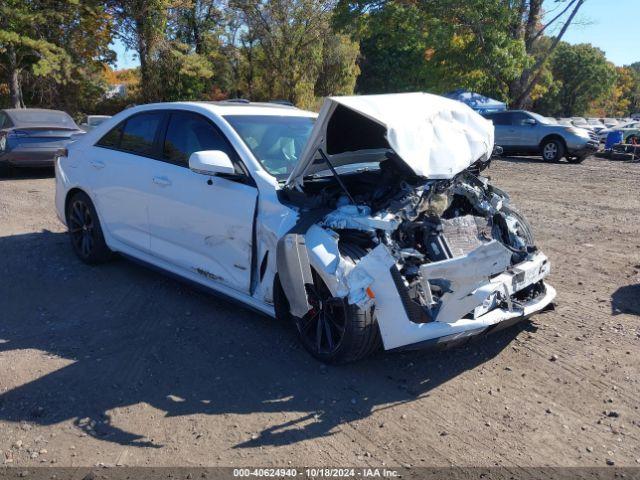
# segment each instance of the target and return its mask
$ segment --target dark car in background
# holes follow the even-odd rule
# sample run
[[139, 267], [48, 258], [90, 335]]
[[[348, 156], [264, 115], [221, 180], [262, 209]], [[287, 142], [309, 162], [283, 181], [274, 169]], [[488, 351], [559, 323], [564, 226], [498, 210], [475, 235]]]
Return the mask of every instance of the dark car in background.
[[52, 166], [56, 153], [70, 143], [75, 135], [84, 133], [67, 113], [62, 111], [42, 109], [6, 109], [0, 111], [0, 175], [7, 175], [12, 167], [43, 167]]
[[512, 155], [541, 155], [544, 160], [555, 162], [561, 160], [564, 156], [570, 163], [581, 163], [585, 157], [597, 151], [599, 147], [599, 140], [596, 134], [592, 131], [574, 126], [555, 123], [536, 113], [523, 110], [514, 110], [484, 114], [483, 116], [493, 122], [495, 129], [495, 144], [500, 146], [505, 154]]

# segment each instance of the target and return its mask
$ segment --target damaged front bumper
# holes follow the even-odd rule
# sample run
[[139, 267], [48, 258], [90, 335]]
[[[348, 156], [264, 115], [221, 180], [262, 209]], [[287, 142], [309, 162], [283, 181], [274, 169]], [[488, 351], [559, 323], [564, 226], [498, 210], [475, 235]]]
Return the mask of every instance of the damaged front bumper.
[[452, 342], [470, 336], [479, 334], [503, 322], [514, 323], [548, 307], [556, 296], [555, 289], [542, 281], [550, 272], [549, 263], [545, 255], [538, 252], [530, 255], [527, 260], [512, 267], [508, 266], [509, 252], [499, 242], [492, 241], [463, 256], [443, 261], [428, 263], [421, 268], [422, 281], [427, 284], [431, 281], [447, 281], [448, 289], [441, 297], [428, 305], [420, 304], [411, 298], [401, 277], [397, 272], [394, 258], [385, 246], [379, 245], [360, 261], [347, 275], [347, 280], [360, 270], [364, 270], [373, 281], [369, 287], [375, 295], [374, 299], [376, 316], [385, 349], [421, 347], [430, 344]]
[[552, 305], [556, 292], [552, 286], [543, 282], [544, 293], [538, 297], [523, 304], [517, 309], [513, 310], [502, 308], [497, 308], [483, 315], [472, 320], [464, 319], [448, 324], [437, 322], [430, 324], [423, 324], [424, 328], [431, 324], [431, 327], [424, 330], [409, 332], [414, 339], [411, 343], [388, 348], [385, 343], [385, 349], [408, 350], [446, 346], [462, 343], [470, 338], [491, 333], [511, 326], [523, 320], [536, 313], [542, 312]]
[[278, 253], [278, 261], [281, 281], [289, 299], [292, 314], [301, 317], [309, 308], [304, 291], [295, 288], [310, 282], [310, 265], [320, 275], [334, 295], [363, 308], [373, 307], [385, 350], [404, 348], [420, 348], [430, 345], [454, 342], [514, 323], [548, 307], [556, 296], [555, 290], [543, 281], [551, 270], [546, 256], [540, 252], [531, 253], [525, 261], [511, 266], [510, 261], [511, 252], [498, 242], [491, 241], [461, 256], [437, 262], [425, 263], [421, 269], [422, 283], [445, 281], [448, 287], [442, 295], [430, 303], [414, 301], [396, 267], [396, 260], [386, 245], [380, 244], [363, 257], [354, 265], [342, 258], [338, 249], [338, 236], [315, 225], [304, 234], [290, 235], [282, 239]]

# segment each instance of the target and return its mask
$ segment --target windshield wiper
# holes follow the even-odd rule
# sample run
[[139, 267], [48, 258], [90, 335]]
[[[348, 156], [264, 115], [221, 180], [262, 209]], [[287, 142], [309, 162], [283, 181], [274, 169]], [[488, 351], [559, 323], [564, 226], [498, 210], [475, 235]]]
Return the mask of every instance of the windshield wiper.
[[325, 163], [326, 163], [342, 189], [353, 205], [357, 204], [356, 203], [337, 172], [332, 164], [321, 148], [318, 148], [318, 151], [322, 158]]

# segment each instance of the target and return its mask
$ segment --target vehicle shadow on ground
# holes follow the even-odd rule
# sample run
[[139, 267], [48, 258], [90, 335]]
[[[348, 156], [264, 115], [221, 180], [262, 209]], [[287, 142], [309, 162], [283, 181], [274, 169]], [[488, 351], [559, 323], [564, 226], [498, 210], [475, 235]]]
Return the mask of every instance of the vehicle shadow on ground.
[[0, 176], [0, 182], [5, 181], [25, 180], [38, 179], [42, 179], [51, 178], [55, 177], [55, 171], [53, 167], [45, 167], [43, 168], [14, 168], [10, 169], [9, 175], [5, 176]]
[[26, 367], [36, 378], [0, 394], [0, 421], [27, 422], [47, 426], [70, 420], [90, 437], [127, 446], [160, 448], [167, 444], [128, 429], [127, 411], [113, 410], [145, 403], [172, 417], [199, 414], [215, 416], [214, 422], [231, 422], [227, 415], [267, 414], [263, 429], [234, 443], [235, 448], [290, 444], [333, 434], [346, 423], [368, 417], [373, 411], [415, 401], [460, 374], [493, 358], [523, 330], [534, 328], [527, 321], [464, 347], [437, 352], [382, 353], [353, 365], [325, 368], [300, 348], [290, 327], [223, 300], [194, 291], [193, 288], [122, 259], [97, 267], [89, 267], [74, 259], [65, 234], [44, 232], [0, 238], [1, 263], [0, 297], [5, 319], [0, 324], [0, 354], [15, 353], [17, 359], [28, 348], [68, 364], [45, 374], [39, 373], [41, 363]]
[[631, 314], [640, 315], [640, 284], [623, 286], [619, 288], [612, 294], [611, 301], [612, 314], [614, 315], [626, 313], [627, 314]]
[[541, 157], [532, 156], [514, 157], [507, 156], [503, 157], [493, 157], [491, 161], [502, 161], [510, 163], [519, 164], [539, 163], [544, 164], [563, 165], [567, 165], [576, 166], [576, 164], [572, 164], [566, 161], [567, 160], [562, 160], [557, 162], [553, 162], [545, 160]]

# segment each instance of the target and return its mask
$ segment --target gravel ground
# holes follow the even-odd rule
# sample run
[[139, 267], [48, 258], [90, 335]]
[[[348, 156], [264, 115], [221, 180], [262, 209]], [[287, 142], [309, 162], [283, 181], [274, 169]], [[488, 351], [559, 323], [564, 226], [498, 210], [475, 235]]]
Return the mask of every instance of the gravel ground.
[[496, 160], [488, 172], [496, 184], [511, 193], [514, 202], [532, 221], [539, 245], [552, 260], [551, 282], [559, 292], [556, 309], [475, 344], [446, 351], [379, 355], [348, 367], [325, 367], [307, 356], [288, 327], [124, 260], [93, 268], [76, 261], [53, 209], [54, 183], [50, 172], [28, 172], [0, 183], [0, 464], [12, 465], [247, 466], [446, 466], [451, 465], [564, 466], [640, 465], [640, 323], [640, 165], [589, 158], [582, 165], [547, 164], [531, 159]]

